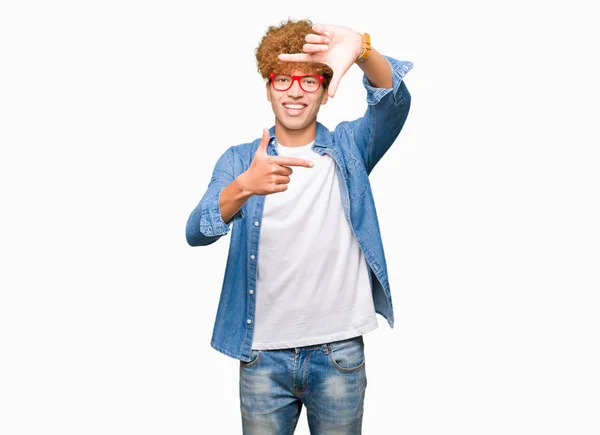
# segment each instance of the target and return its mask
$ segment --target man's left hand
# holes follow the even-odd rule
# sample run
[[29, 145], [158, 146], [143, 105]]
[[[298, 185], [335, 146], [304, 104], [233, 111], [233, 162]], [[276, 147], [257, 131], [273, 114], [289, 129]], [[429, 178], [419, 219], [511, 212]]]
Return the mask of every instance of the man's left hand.
[[330, 97], [334, 97], [340, 81], [347, 71], [353, 65], [360, 54], [362, 49], [362, 36], [355, 31], [349, 28], [340, 26], [315, 24], [312, 29], [315, 33], [306, 35], [306, 43], [303, 48], [304, 53], [286, 54], [280, 54], [278, 58], [282, 61], [297, 62], [316, 62], [328, 65], [333, 70], [333, 76], [328, 88], [328, 93]]

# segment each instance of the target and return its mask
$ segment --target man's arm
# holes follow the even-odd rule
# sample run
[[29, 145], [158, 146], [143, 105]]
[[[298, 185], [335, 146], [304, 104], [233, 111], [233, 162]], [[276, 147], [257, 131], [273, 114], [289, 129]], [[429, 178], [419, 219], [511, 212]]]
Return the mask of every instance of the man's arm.
[[[369, 65], [368, 75], [364, 68], [363, 84], [367, 91], [367, 108], [363, 117], [353, 121], [340, 123], [340, 128], [350, 129], [364, 162], [367, 173], [371, 172], [375, 166], [395, 141], [403, 127], [410, 109], [411, 96], [403, 80], [404, 77], [412, 67], [411, 62], [397, 60], [390, 57], [383, 56], [378, 53], [375, 59], [378, 63], [376, 72], [371, 71]], [[391, 86], [381, 87], [374, 85], [388, 73], [381, 73], [380, 60], [386, 63], [392, 82]], [[363, 63], [369, 62], [370, 58]]]
[[299, 166], [309, 168], [313, 167], [313, 163], [308, 160], [298, 158], [278, 156], [268, 156], [267, 149], [270, 138], [269, 129], [263, 129], [263, 135], [249, 168], [241, 174], [234, 178], [233, 151], [230, 147], [220, 158], [215, 166], [211, 181], [205, 194], [188, 219], [186, 227], [186, 236], [188, 243], [192, 246], [198, 246], [211, 244], [228, 232], [232, 221], [243, 217], [242, 206], [254, 195], [267, 195], [287, 190], [293, 166]]
[[380, 54], [377, 50], [371, 48], [371, 54], [369, 58], [363, 62], [358, 62], [357, 64], [361, 69], [373, 87], [380, 88], [393, 88], [393, 81], [392, 70], [390, 64], [385, 57]]
[[[367, 90], [367, 99], [368, 107], [364, 116], [356, 121], [341, 123], [339, 127], [349, 130], [356, 143], [368, 173], [370, 172], [396, 139], [404, 124], [409, 112], [411, 96], [403, 82], [403, 78], [413, 66], [411, 62], [399, 61], [382, 55], [371, 47], [371, 56], [363, 62], [357, 63], [364, 73], [363, 82]], [[330, 97], [334, 96], [341, 78], [356, 61], [361, 53], [363, 44], [361, 34], [347, 27], [328, 25], [314, 25], [313, 29], [315, 33], [306, 36], [306, 43], [303, 48], [304, 53], [280, 54], [279, 59], [283, 61], [298, 62], [320, 62], [330, 66], [334, 73], [328, 90]]]
[[[243, 203], [235, 210], [239, 198], [234, 193], [236, 189], [236, 180], [233, 175], [232, 151], [230, 147], [219, 159], [216, 163], [210, 183], [204, 195], [189, 217], [186, 226], [186, 238], [189, 245], [194, 246], [203, 246], [211, 244], [229, 232], [232, 220], [243, 217], [241, 209]], [[225, 191], [224, 203], [226, 213], [222, 214], [221, 198]]]
[[[392, 145], [399, 134], [406, 120], [410, 107], [410, 94], [402, 80], [404, 76], [412, 67], [412, 62], [400, 62], [383, 56], [376, 49], [371, 49], [371, 54], [364, 62], [356, 62], [363, 72], [365, 85], [369, 94], [368, 98], [369, 106], [364, 117], [351, 124], [353, 128], [353, 135], [361, 152], [368, 173], [370, 173], [377, 163]], [[391, 91], [391, 95], [386, 102], [385, 97]]]
[[236, 178], [227, 186], [221, 191], [219, 203], [220, 205], [222, 220], [228, 225], [235, 215], [243, 206], [252, 195], [252, 194], [245, 186], [242, 180], [244, 174], [242, 174]]

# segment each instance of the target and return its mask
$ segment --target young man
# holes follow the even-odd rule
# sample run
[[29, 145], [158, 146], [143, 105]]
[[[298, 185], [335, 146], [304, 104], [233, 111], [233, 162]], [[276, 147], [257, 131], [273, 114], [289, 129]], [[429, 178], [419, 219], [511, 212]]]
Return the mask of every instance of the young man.
[[[314, 25], [309, 21], [288, 21], [268, 29], [256, 51], [258, 70], [266, 80], [266, 95], [275, 115], [275, 125], [253, 142], [228, 148], [218, 160], [206, 192], [187, 220], [186, 237], [190, 246], [210, 245], [231, 230], [230, 247], [211, 345], [224, 354], [240, 360], [240, 401], [244, 434], [293, 434], [304, 403], [311, 434], [360, 434], [366, 381], [363, 334], [378, 328], [376, 313], [382, 315], [393, 328], [393, 310], [382, 241], [368, 174], [395, 141], [409, 113], [410, 95], [402, 79], [413, 64], [383, 56], [370, 46], [369, 36], [345, 27]], [[363, 83], [367, 91], [367, 110], [362, 118], [339, 124], [332, 132], [317, 121], [318, 110], [336, 91], [341, 78], [353, 64], [364, 72]]]

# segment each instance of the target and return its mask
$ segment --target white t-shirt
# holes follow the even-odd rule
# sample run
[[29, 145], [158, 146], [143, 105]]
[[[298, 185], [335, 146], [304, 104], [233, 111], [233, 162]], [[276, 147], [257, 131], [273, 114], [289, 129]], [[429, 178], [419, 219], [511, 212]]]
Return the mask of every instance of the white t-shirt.
[[320, 155], [313, 151], [311, 144], [298, 147], [275, 146], [279, 155], [306, 159], [315, 162], [312, 168], [293, 166], [287, 191], [266, 195], [259, 242], [255, 322], [252, 349], [277, 349], [306, 346], [340, 340], [364, 334], [378, 327], [373, 300], [368, 266], [351, 228], [344, 215], [334, 160], [328, 154]]

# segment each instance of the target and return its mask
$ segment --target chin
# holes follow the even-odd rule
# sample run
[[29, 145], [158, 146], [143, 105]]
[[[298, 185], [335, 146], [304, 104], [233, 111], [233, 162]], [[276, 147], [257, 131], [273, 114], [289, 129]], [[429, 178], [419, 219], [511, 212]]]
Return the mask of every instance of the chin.
[[280, 125], [285, 128], [289, 130], [301, 130], [305, 129], [310, 126], [313, 122], [307, 122], [298, 120], [297, 122], [284, 121], [283, 123], [280, 119]]

